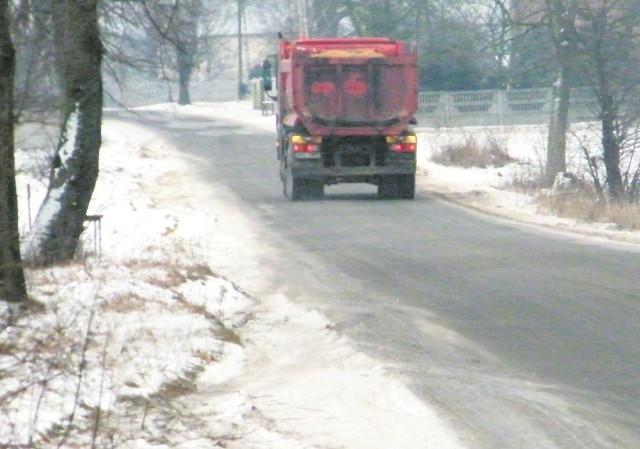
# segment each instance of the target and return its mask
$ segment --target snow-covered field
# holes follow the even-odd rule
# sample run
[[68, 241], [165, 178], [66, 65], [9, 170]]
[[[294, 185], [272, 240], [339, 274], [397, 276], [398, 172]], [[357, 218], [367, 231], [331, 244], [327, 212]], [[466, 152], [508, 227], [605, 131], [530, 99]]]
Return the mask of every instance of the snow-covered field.
[[[34, 447], [203, 448], [429, 448], [448, 449], [464, 447], [446, 422], [376, 361], [356, 351], [350, 342], [333, 330], [330, 322], [316, 310], [308, 310], [279, 294], [251, 298], [238, 284], [217, 274], [240, 262], [246, 265], [261, 244], [253, 240], [252, 224], [233, 203], [233, 195], [220, 185], [196, 185], [176, 150], [152, 130], [127, 121], [105, 120], [100, 177], [89, 213], [103, 216], [99, 226], [90, 224], [85, 232], [84, 257], [75, 264], [28, 271], [29, 291], [37, 303], [28, 314], [16, 314], [0, 303], [0, 447], [30, 444]], [[536, 206], [528, 196], [504, 189], [515, 177], [525, 177], [535, 170], [544, 146], [544, 131], [537, 126], [505, 129], [421, 130], [419, 186], [501, 216], [603, 236], [620, 236], [629, 241], [639, 241], [637, 234], [614, 232], [605, 226], [585, 225], [536, 213]], [[428, 160], [431, 154], [454, 140], [468, 138], [469, 132], [500, 141], [519, 162], [501, 169], [466, 169], [441, 167]], [[186, 105], [158, 105], [150, 108], [171, 114], [230, 119], [273, 131], [274, 116], [263, 116], [246, 102]], [[21, 227], [25, 233], [29, 226], [29, 203], [34, 214], [45, 188], [33, 151], [20, 151], [18, 156]]]

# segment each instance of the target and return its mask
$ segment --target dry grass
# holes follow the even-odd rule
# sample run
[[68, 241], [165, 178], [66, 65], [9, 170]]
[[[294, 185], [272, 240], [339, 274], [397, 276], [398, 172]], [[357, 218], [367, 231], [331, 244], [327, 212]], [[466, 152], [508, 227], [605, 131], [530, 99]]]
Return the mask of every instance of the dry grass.
[[192, 266], [182, 267], [185, 274], [186, 279], [193, 281], [198, 280], [205, 279], [210, 276], [216, 276], [208, 265], [201, 264], [191, 265]]
[[[18, 348], [15, 344], [11, 343], [0, 342], [0, 355], [5, 355], [10, 356], [16, 353]], [[0, 378], [2, 375], [2, 369], [0, 369]]]
[[[120, 261], [116, 266], [85, 260], [46, 269], [32, 268], [28, 270], [31, 293], [42, 303], [34, 301], [27, 304], [37, 312], [48, 316], [28, 321], [32, 314], [21, 315], [20, 325], [3, 329], [0, 350], [3, 365], [0, 371], [2, 410], [19, 409], [21, 401], [29, 405], [38, 394], [43, 398], [36, 408], [48, 413], [56, 398], [65, 394], [86, 414], [62, 421], [62, 425], [46, 428], [37, 438], [57, 442], [64, 447], [69, 435], [93, 438], [97, 441], [109, 441], [111, 435], [117, 435], [120, 442], [143, 430], [155, 436], [174, 419], [180, 398], [196, 392], [199, 375], [206, 366], [223, 361], [224, 342], [242, 345], [240, 335], [217, 314], [214, 301], [228, 294], [226, 284], [216, 282], [217, 276], [197, 254], [192, 257], [169, 238], [169, 245], [150, 247], [150, 257]], [[163, 342], [168, 338], [165, 327], [153, 317], [175, 315], [195, 324], [190, 332], [176, 331], [176, 335], [190, 335], [216, 343], [205, 347], [185, 348], [177, 358], [175, 367], [168, 370], [160, 357]], [[96, 375], [106, 376], [108, 393], [117, 396], [120, 385], [128, 387], [106, 413], [87, 404], [83, 396], [95, 394], [83, 387], [77, 397], [71, 398], [73, 387], [86, 379], [89, 386]], [[127, 318], [121, 321], [127, 328], [126, 338], [114, 339], [111, 333], [117, 331], [117, 314]], [[161, 385], [146, 382], [146, 373], [152, 370], [164, 376]], [[150, 360], [141, 360], [130, 368], [125, 364], [139, 353]], [[157, 347], [158, 361], [139, 348]], [[131, 429], [118, 426], [123, 417], [131, 421]], [[147, 396], [138, 398], [135, 390], [143, 390]], [[142, 322], [128, 319], [131, 312], [136, 319], [142, 316]], [[194, 281], [198, 284], [191, 289], [189, 283]], [[210, 292], [201, 290], [206, 289], [211, 280]], [[79, 301], [71, 301], [77, 294]]]
[[228, 327], [216, 316], [208, 312], [205, 306], [188, 303], [181, 295], [177, 295], [177, 298], [185, 308], [195, 314], [204, 316], [213, 323], [215, 328], [213, 330], [214, 334], [218, 340], [243, 346], [241, 338], [234, 330]]
[[515, 161], [507, 152], [495, 139], [490, 139], [486, 144], [481, 145], [472, 137], [467, 137], [463, 143], [456, 145], [448, 145], [432, 157], [433, 161], [439, 164], [447, 166], [457, 166], [467, 168], [478, 167], [476, 168], [499, 167], [504, 166]]
[[576, 191], [567, 193], [544, 195], [539, 197], [538, 205], [540, 210], [544, 212], [551, 213], [563, 218], [567, 218], [589, 223], [610, 223], [615, 224], [617, 229], [633, 231], [640, 230], [640, 207], [636, 204], [614, 204], [604, 201], [597, 200], [592, 196], [583, 191]]
[[159, 391], [151, 395], [152, 398], [160, 398], [165, 401], [173, 399], [195, 392], [197, 389], [197, 381], [199, 374], [205, 369], [200, 366], [196, 366], [189, 370], [183, 373], [181, 377], [175, 378], [163, 384]]
[[610, 218], [610, 222], [616, 223], [619, 229], [628, 230], [640, 230], [640, 206], [636, 205], [628, 204], [626, 205], [610, 205], [608, 212]]
[[225, 342], [235, 344], [241, 346], [243, 346], [242, 340], [238, 334], [231, 329], [225, 326], [220, 323], [220, 327], [215, 330], [215, 334], [218, 339]]
[[135, 259], [122, 264], [135, 273], [135, 277], [157, 287], [169, 289], [174, 288], [182, 284], [188, 280], [193, 281], [205, 279], [210, 276], [215, 276], [210, 267], [204, 264], [196, 264], [184, 266], [176, 264], [178, 266], [170, 266], [169, 262], [149, 261]]
[[138, 310], [143, 310], [145, 305], [146, 299], [130, 292], [126, 292], [116, 296], [110, 300], [104, 302], [99, 305], [101, 311], [108, 311], [122, 314], [126, 314]]

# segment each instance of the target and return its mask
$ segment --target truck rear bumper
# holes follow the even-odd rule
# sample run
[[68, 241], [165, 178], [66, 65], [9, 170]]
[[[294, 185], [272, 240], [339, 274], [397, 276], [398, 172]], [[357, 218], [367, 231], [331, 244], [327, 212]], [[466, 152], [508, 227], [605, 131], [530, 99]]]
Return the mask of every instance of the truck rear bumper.
[[363, 183], [372, 178], [380, 176], [399, 175], [414, 175], [416, 171], [416, 164], [412, 163], [398, 164], [382, 166], [339, 167], [323, 167], [320, 161], [297, 161], [293, 165], [292, 172], [295, 177], [307, 179], [322, 179], [327, 180], [336, 179], [347, 180], [351, 182], [358, 182], [360, 177]]

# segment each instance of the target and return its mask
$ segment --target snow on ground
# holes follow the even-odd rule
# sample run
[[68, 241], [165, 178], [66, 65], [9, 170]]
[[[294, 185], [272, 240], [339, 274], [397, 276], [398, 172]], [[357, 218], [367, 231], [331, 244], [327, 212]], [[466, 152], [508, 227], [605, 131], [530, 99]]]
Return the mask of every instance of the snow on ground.
[[[613, 223], [586, 222], [575, 219], [558, 217], [541, 210], [538, 204], [541, 195], [559, 193], [552, 191], [535, 192], [531, 187], [532, 181], [540, 178], [545, 161], [546, 127], [537, 125], [522, 125], [507, 127], [469, 127], [445, 129], [419, 128], [419, 170], [422, 174], [418, 181], [421, 187], [455, 202], [491, 215], [589, 238], [593, 240], [635, 244], [640, 243], [640, 232], [620, 229]], [[472, 139], [485, 147], [496, 145], [507, 151], [515, 161], [503, 167], [467, 168], [439, 165], [430, 158], [450, 145], [464, 142]], [[571, 131], [567, 146], [567, 171], [582, 176], [587, 170], [581, 147], [585, 142], [596, 138], [588, 124], [576, 124]]]
[[[446, 421], [412, 394], [405, 385], [374, 360], [356, 351], [347, 339], [333, 331], [331, 323], [317, 311], [306, 309], [279, 294], [253, 299], [239, 286], [215, 273], [221, 269], [258, 259], [256, 252], [269, 250], [256, 240], [252, 222], [236, 207], [232, 193], [223, 186], [195, 184], [184, 161], [171, 145], [151, 130], [129, 121], [105, 120], [100, 178], [89, 213], [103, 215], [101, 222], [87, 226], [82, 257], [78, 263], [28, 271], [29, 290], [36, 302], [27, 314], [0, 306], [0, 446], [31, 444], [35, 447], [204, 448], [427, 448], [450, 449], [463, 447]], [[539, 215], [530, 197], [503, 188], [516, 177], [527, 177], [540, 156], [545, 136], [539, 126], [502, 129], [420, 130], [420, 187], [499, 215], [541, 224], [583, 230], [580, 224]], [[434, 165], [429, 156], [454, 140], [467, 138], [472, 132], [479, 138], [499, 139], [519, 162], [502, 169], [461, 169]], [[263, 116], [245, 102], [185, 106], [159, 105], [148, 108], [179, 116], [222, 117], [273, 132], [274, 116]], [[43, 196], [45, 184], [37, 177], [39, 152], [21, 151], [18, 156], [22, 232], [29, 230], [27, 191], [36, 206]], [[584, 226], [590, 233], [610, 231]], [[628, 233], [627, 241], [638, 237]]]

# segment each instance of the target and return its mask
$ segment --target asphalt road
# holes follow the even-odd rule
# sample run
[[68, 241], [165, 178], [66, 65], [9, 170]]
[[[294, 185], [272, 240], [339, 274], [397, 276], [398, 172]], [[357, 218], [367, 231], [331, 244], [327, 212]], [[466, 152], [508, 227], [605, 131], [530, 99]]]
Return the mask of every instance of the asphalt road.
[[413, 389], [453, 424], [471, 449], [599, 448], [640, 449], [640, 251], [614, 248], [486, 217], [440, 200], [435, 194], [420, 188], [414, 201], [384, 201], [376, 199], [374, 187], [354, 185], [330, 187], [323, 201], [289, 202], [282, 194], [272, 136], [225, 122], [212, 123], [202, 119], [177, 119], [146, 112], [139, 119], [169, 137], [182, 150], [197, 176], [228, 188], [239, 207], [254, 221], [259, 236], [271, 249], [257, 264], [270, 279], [255, 295], [281, 290], [294, 300], [322, 310], [360, 349], [382, 361], [388, 368], [404, 378]]

